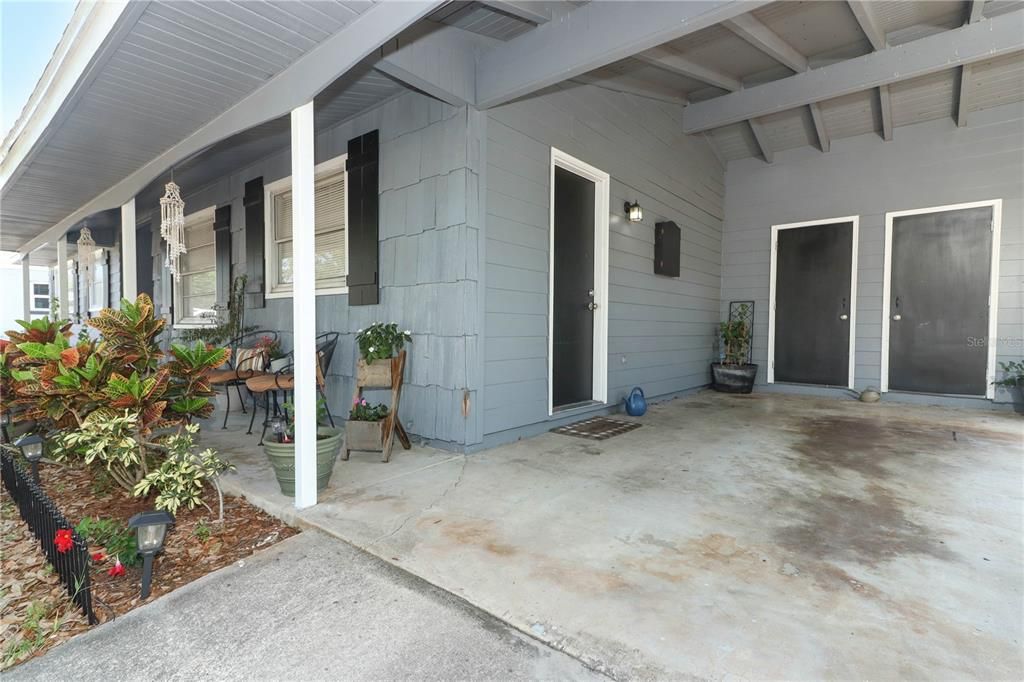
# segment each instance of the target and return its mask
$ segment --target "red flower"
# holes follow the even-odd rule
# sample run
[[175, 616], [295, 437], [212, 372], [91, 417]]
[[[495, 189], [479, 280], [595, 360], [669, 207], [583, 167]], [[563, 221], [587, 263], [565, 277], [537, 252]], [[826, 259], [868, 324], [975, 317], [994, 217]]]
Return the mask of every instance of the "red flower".
[[125, 575], [125, 568], [120, 562], [119, 558], [117, 558], [113, 567], [108, 570], [108, 575], [112, 577], [116, 577]]
[[5, 339], [0, 339], [0, 353], [4, 353], [11, 344], [11, 342]]
[[61, 529], [56, 532], [54, 543], [58, 552], [65, 553], [73, 547], [73, 542], [72, 531], [69, 529]]
[[103, 562], [106, 558], [105, 554], [102, 551], [94, 553], [91, 557], [94, 562]]

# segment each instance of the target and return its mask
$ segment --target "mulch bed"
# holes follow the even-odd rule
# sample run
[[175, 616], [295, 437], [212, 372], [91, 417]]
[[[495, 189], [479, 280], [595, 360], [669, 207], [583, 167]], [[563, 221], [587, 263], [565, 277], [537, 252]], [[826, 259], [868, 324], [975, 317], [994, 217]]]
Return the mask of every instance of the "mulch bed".
[[[169, 529], [162, 552], [155, 557], [152, 588], [149, 601], [220, 568], [227, 566], [299, 532], [238, 497], [224, 497], [224, 523], [216, 523], [218, 505], [216, 492], [208, 485], [203, 500], [211, 508], [180, 509], [173, 527]], [[113, 519], [123, 527], [134, 513], [153, 509], [152, 501], [133, 497], [104, 476], [84, 467], [45, 464], [39, 468], [42, 487], [70, 522], [76, 524], [86, 517]], [[113, 556], [94, 563], [91, 575], [95, 614], [101, 624], [140, 606], [141, 565], [127, 568], [125, 575], [114, 577], [107, 574], [114, 563]], [[20, 576], [10, 577], [7, 557], [25, 553], [8, 542], [9, 510], [13, 510], [13, 519], [28, 537], [33, 538], [4, 490], [4, 531], [2, 539], [3, 585], [10, 579], [22, 580], [21, 575], [45, 571], [45, 558], [33, 539], [38, 563], [33, 563], [24, 558], [9, 568]], [[37, 654], [88, 627], [81, 617], [82, 627], [62, 628], [32, 653]], [[7, 609], [11, 605], [4, 605], [3, 626], [8, 627]], [[105, 552], [105, 548], [90, 546], [90, 553]], [[65, 610], [78, 608], [65, 598]], [[14, 603], [15, 609], [26, 600], [21, 598]]]

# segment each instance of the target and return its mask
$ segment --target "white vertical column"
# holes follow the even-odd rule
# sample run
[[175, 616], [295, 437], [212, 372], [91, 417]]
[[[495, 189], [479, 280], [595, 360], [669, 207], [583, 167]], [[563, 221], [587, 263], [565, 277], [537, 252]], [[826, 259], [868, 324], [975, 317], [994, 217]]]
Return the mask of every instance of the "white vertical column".
[[69, 319], [69, 289], [67, 259], [67, 239], [66, 235], [62, 235], [56, 243], [57, 259], [57, 266], [55, 272], [56, 294], [59, 306], [57, 317], [59, 319]]
[[[137, 296], [137, 274], [136, 261], [137, 257], [136, 246], [136, 222], [135, 199], [133, 198], [121, 206], [121, 256], [122, 298], [134, 302]], [[111, 301], [111, 307], [118, 308], [118, 302]]]
[[295, 506], [300, 509], [315, 505], [317, 501], [316, 480], [316, 352], [315, 347], [316, 325], [315, 315], [314, 170], [314, 114], [312, 101], [291, 111], [292, 215], [293, 237], [293, 316], [295, 443]]
[[31, 318], [31, 283], [30, 260], [30, 254], [25, 254], [22, 260], [22, 280], [23, 302], [23, 319], [28, 322]]

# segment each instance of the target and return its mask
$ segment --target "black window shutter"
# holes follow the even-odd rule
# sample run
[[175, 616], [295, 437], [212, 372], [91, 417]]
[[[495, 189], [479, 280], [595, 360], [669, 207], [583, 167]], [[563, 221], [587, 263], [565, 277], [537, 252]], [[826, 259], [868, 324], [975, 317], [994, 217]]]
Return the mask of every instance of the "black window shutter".
[[136, 276], [138, 293], [146, 293], [152, 299], [154, 292], [154, 274], [153, 270], [154, 262], [154, 257], [152, 253], [152, 228], [151, 223], [145, 223], [142, 228], [136, 230]]
[[247, 283], [246, 288], [246, 307], [254, 309], [264, 308], [265, 281], [264, 255], [265, 224], [263, 178], [259, 177], [245, 183], [243, 203], [245, 208], [245, 252]]
[[231, 281], [231, 204], [216, 208], [214, 222], [216, 287], [217, 301], [223, 305], [228, 303], [230, 297]]
[[379, 158], [379, 131], [376, 130], [348, 141], [347, 178], [349, 273], [348, 271], [349, 306], [379, 304], [379, 205], [378, 180]]

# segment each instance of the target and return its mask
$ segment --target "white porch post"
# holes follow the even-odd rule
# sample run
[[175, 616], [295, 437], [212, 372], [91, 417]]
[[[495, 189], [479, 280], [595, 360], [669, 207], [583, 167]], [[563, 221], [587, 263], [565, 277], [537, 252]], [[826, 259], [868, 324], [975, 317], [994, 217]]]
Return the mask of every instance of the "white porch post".
[[56, 293], [59, 306], [59, 310], [57, 316], [58, 319], [69, 319], [69, 289], [67, 259], [67, 237], [63, 236], [56, 241], [57, 261], [57, 265], [55, 273]]
[[315, 313], [314, 172], [314, 109], [311, 101], [291, 111], [292, 212], [293, 238], [293, 316], [295, 444], [295, 506], [300, 509], [315, 505], [317, 501], [316, 480], [316, 354], [315, 347], [316, 325]]
[[[133, 198], [121, 206], [121, 260], [122, 298], [134, 302], [137, 296], [136, 241], [136, 222], [135, 199]], [[117, 308], [117, 302], [111, 302], [113, 308]]]
[[28, 322], [31, 318], [31, 283], [30, 260], [30, 254], [25, 254], [21, 261], [22, 265], [22, 279], [23, 301], [23, 319]]

